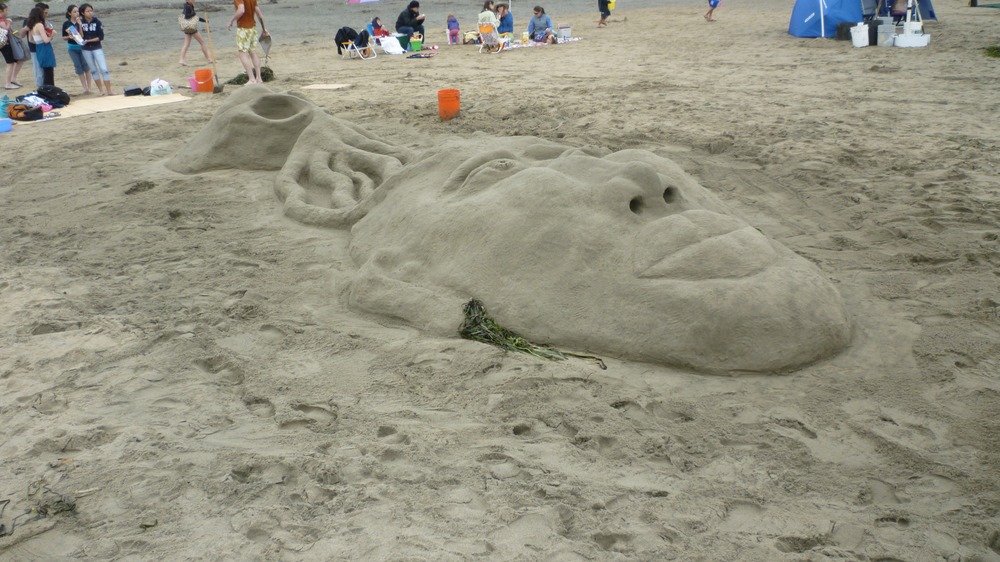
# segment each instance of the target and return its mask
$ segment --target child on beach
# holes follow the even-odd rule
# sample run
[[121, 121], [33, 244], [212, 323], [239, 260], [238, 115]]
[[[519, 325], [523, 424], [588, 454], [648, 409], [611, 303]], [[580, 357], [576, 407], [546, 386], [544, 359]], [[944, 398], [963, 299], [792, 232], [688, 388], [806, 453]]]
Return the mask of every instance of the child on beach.
[[448, 14], [447, 19], [448, 40], [450, 45], [459, 45], [460, 27], [457, 18], [452, 14]]
[[708, 0], [709, 6], [709, 10], [704, 16], [705, 20], [709, 22], [713, 22], [718, 21], [713, 18], [713, 13], [715, 9], [719, 6], [721, 0]]

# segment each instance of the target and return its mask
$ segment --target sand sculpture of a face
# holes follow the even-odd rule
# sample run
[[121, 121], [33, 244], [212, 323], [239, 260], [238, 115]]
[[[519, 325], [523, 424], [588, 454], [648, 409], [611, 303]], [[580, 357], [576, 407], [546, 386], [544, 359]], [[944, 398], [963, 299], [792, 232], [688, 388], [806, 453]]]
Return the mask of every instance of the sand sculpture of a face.
[[245, 88], [226, 103], [202, 132], [167, 165], [187, 173], [221, 167], [220, 149], [255, 155], [252, 138], [267, 137], [277, 175], [275, 188], [289, 216], [303, 222], [351, 230], [350, 254], [360, 269], [343, 293], [352, 307], [401, 319], [432, 332], [455, 334], [462, 320], [462, 304], [474, 297], [483, 301], [497, 322], [535, 341], [575, 350], [711, 371], [780, 373], [834, 354], [848, 345], [851, 327], [840, 296], [815, 266], [732, 215], [722, 203], [670, 161], [646, 151], [580, 150], [528, 137], [453, 139], [417, 155], [396, 147], [357, 127], [337, 119], [292, 94], [274, 94], [264, 88]]

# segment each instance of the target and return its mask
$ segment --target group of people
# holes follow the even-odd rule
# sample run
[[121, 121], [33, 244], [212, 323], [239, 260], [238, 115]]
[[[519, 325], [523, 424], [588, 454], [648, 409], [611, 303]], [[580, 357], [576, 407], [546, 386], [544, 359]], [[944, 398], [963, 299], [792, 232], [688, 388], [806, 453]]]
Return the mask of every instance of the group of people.
[[[34, 71], [35, 87], [54, 86], [54, 70], [56, 66], [55, 50], [52, 43], [56, 39], [54, 26], [48, 21], [49, 5], [40, 2], [34, 6], [19, 29], [8, 16], [9, 9], [6, 4], [0, 3], [0, 29], [4, 30], [7, 38], [0, 50], [6, 63], [5, 90], [17, 90], [25, 87], [17, 80], [21, 67], [30, 58]], [[95, 84], [101, 96], [112, 95], [110, 76], [103, 50], [104, 30], [100, 20], [95, 17], [92, 4], [68, 5], [65, 15], [61, 37], [67, 45], [68, 54], [85, 93], [91, 93]], [[27, 53], [22, 47], [21, 40], [27, 40]]]
[[[495, 4], [493, 0], [486, 0], [481, 11], [478, 16], [477, 23], [492, 25], [501, 39], [511, 40], [514, 36], [514, 18], [507, 3], [501, 3]], [[531, 41], [553, 44], [557, 42], [557, 36], [553, 30], [552, 20], [541, 6], [534, 6], [533, 11], [534, 15], [529, 22], [527, 29]], [[419, 14], [419, 4], [418, 0], [412, 0], [406, 9], [397, 20], [396, 29], [398, 33], [406, 33], [415, 28], [422, 34], [424, 15]], [[460, 43], [461, 33], [460, 25], [454, 14], [448, 14], [446, 22], [449, 44], [456, 45]]]
[[[30, 60], [34, 70], [34, 87], [55, 86], [56, 57], [54, 43], [61, 38], [66, 45], [68, 55], [85, 94], [91, 94], [95, 87], [101, 96], [114, 95], [110, 74], [102, 44], [105, 38], [104, 25], [94, 14], [94, 7], [88, 3], [78, 5], [72, 4], [67, 7], [60, 37], [56, 36], [55, 27], [48, 21], [49, 5], [40, 2], [34, 6], [18, 28], [9, 16], [9, 5], [0, 2], [0, 51], [6, 64], [4, 90], [31, 89], [17, 80], [23, 64]], [[263, 82], [260, 58], [256, 50], [260, 47], [255, 25], [259, 19], [263, 32], [262, 38], [268, 36], [257, 0], [234, 0], [234, 14], [228, 26], [238, 25], [236, 40], [239, 59], [246, 70], [251, 84]], [[196, 30], [186, 33], [179, 63], [185, 65], [185, 58], [192, 39], [199, 43], [207, 61], [212, 62], [200, 33]], [[196, 16], [193, 0], [185, 0], [183, 15], [187, 20]]]
[[[232, 31], [233, 25], [237, 27], [236, 36], [237, 56], [247, 74], [249, 84], [263, 84], [262, 65], [259, 53], [261, 39], [270, 37], [265, 25], [262, 11], [256, 0], [234, 0], [234, 12], [226, 28]], [[181, 49], [179, 63], [182, 67], [187, 65], [186, 56], [192, 40], [197, 41], [208, 64], [215, 61], [209, 52], [197, 26], [197, 23], [207, 23], [206, 19], [198, 16], [195, 9], [194, 0], [185, 0], [181, 20], [197, 20], [192, 27], [181, 27], [184, 34], [184, 42]], [[259, 20], [262, 34], [258, 37], [256, 28]]]

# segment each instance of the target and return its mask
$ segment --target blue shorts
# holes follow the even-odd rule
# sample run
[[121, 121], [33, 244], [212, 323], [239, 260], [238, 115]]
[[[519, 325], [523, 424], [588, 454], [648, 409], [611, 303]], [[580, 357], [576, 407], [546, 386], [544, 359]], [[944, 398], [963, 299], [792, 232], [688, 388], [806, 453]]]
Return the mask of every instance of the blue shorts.
[[721, 1], [722, 0], [708, 0], [709, 7], [713, 9], [718, 7]]

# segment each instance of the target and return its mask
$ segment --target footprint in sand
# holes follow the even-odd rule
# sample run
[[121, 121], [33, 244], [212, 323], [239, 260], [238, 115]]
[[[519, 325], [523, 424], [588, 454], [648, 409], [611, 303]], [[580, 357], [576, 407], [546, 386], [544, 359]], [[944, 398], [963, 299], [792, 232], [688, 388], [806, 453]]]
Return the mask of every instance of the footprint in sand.
[[338, 415], [334, 407], [316, 404], [292, 403], [290, 407], [291, 412], [280, 416], [279, 429], [286, 430], [297, 430], [306, 429], [318, 433], [333, 433], [337, 427]]
[[259, 417], [265, 417], [269, 418], [274, 416], [275, 412], [275, 408], [272, 402], [264, 398], [251, 396], [244, 397], [243, 401], [248, 410]]
[[232, 364], [230, 360], [221, 356], [202, 359], [194, 361], [194, 365], [203, 372], [212, 376], [217, 383], [228, 386], [242, 384], [245, 377], [244, 373], [241, 368]]
[[749, 528], [755, 526], [764, 512], [764, 509], [759, 505], [753, 502], [744, 500], [738, 500], [729, 504], [726, 509], [726, 513], [719, 529], [726, 531], [737, 531]]

